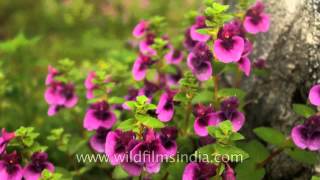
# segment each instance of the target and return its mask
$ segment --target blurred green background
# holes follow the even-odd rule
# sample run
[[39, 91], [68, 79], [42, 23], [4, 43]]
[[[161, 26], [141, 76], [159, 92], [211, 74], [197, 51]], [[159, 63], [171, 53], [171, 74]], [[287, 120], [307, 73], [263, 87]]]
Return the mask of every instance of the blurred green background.
[[[197, 10], [201, 2], [194, 0], [83, 0], [1, 0], [0, 5], [0, 94], [0, 126], [11, 129], [15, 129], [22, 125], [26, 126], [33, 125], [47, 131], [49, 126], [60, 126], [60, 122], [71, 121], [67, 113], [63, 112], [61, 116], [54, 118], [47, 118], [47, 106], [43, 97], [45, 87], [44, 82], [48, 64], [55, 65], [59, 59], [69, 58], [80, 64], [87, 63], [87, 65], [102, 60], [107, 63], [109, 58], [115, 54], [127, 54], [134, 58], [135, 51], [129, 48], [132, 43], [131, 30], [140, 19], [147, 19], [155, 15], [164, 16], [168, 22], [168, 31], [172, 34], [183, 34], [183, 18], [188, 10]], [[128, 57], [117, 56], [118, 60]]]
[[[83, 85], [83, 79], [91, 68], [100, 64], [111, 65], [119, 75], [124, 74], [123, 78], [132, 81], [130, 67], [138, 52], [133, 47], [137, 42], [131, 35], [131, 31], [140, 19], [148, 19], [156, 15], [165, 17], [168, 25], [166, 30], [170, 36], [183, 38], [185, 26], [184, 17], [188, 11], [200, 8], [201, 1], [195, 0], [36, 0], [0, 0], [0, 127], [12, 131], [22, 126], [33, 126], [41, 135], [38, 139], [40, 143], [49, 147], [48, 151], [50, 158], [55, 164], [71, 171], [77, 170], [81, 165], [72, 164], [72, 153], [57, 150], [56, 144], [47, 141], [47, 137], [52, 129], [61, 128], [71, 136], [72, 140], [65, 142], [71, 146], [79, 147], [88, 141], [88, 136], [82, 126], [83, 116], [87, 107], [84, 90], [77, 90], [81, 100], [74, 109], [60, 111], [56, 117], [47, 117], [48, 106], [44, 99], [45, 86], [44, 82], [47, 74], [47, 68], [49, 64], [55, 66], [60, 59], [68, 58], [76, 62], [75, 68], [84, 69], [87, 71], [80, 71], [82, 79], [75, 80], [78, 87]], [[80, 179], [91, 178], [105, 176], [106, 171], [93, 170]], [[86, 145], [82, 150], [86, 152], [90, 151]], [[124, 92], [128, 90], [121, 88]], [[68, 164], [65, 161], [69, 158]]]

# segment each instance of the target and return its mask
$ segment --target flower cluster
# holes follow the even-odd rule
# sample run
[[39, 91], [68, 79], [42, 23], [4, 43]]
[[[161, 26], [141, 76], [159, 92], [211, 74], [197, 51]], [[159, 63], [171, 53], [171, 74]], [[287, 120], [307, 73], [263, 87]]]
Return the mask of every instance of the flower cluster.
[[[312, 151], [316, 151], [320, 150], [320, 116], [317, 114], [315, 114], [306, 119], [303, 124], [299, 125], [296, 126], [292, 129], [291, 134], [292, 139], [296, 146], [302, 149], [308, 149]], [[311, 89], [309, 93], [309, 100], [312, 105], [319, 106], [320, 104], [320, 85], [316, 85], [311, 88]]]
[[3, 128], [0, 139], [0, 145], [1, 149], [0, 154], [0, 178], [4, 180], [20, 180], [23, 178], [26, 180], [36, 180], [40, 179], [42, 171], [46, 169], [51, 172], [54, 172], [54, 165], [48, 161], [48, 157], [47, 153], [43, 152], [37, 152], [33, 153], [29, 161], [23, 168], [21, 160], [21, 154], [16, 151], [10, 152], [12, 153], [7, 152], [7, 146], [12, 140], [16, 138], [16, 134], [13, 132], [8, 132]]
[[62, 76], [64, 74], [60, 74], [57, 69], [54, 68], [50, 66], [48, 68], [48, 73], [45, 84], [47, 85], [47, 88], [44, 96], [46, 101], [49, 105], [48, 115], [51, 116], [55, 115], [60, 109], [65, 108], [72, 108], [76, 105], [78, 101], [78, 97], [75, 93], [75, 87], [73, 83], [69, 82], [64, 82], [56, 80], [54, 79], [58, 76]]

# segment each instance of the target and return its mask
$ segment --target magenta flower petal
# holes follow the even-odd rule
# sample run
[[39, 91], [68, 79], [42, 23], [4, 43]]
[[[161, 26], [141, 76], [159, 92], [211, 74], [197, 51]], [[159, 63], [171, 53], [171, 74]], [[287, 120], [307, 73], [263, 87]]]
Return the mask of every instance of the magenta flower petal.
[[[100, 117], [97, 117], [94, 110], [88, 110], [85, 116], [84, 123], [84, 128], [85, 128], [90, 131], [93, 130], [100, 128], [98, 127], [110, 128], [112, 127], [116, 120], [114, 113], [110, 112], [105, 112], [103, 119], [100, 119]], [[103, 111], [102, 113], [104, 113]]]
[[196, 118], [194, 125], [194, 129], [196, 134], [202, 137], [208, 135], [208, 132], [207, 127], [210, 126], [215, 126], [221, 121], [218, 115], [219, 114], [214, 113], [210, 113], [212, 114], [207, 115], [207, 117]]
[[303, 125], [299, 125], [295, 127], [294, 127], [291, 132], [291, 137], [293, 141], [296, 146], [302, 149], [306, 149], [308, 145], [308, 141], [303, 135], [302, 137], [302, 133], [301, 133], [304, 129]]
[[172, 49], [165, 55], [164, 59], [165, 58], [167, 63], [170, 64], [179, 64], [183, 59], [183, 55], [182, 51], [177, 50], [173, 49]]
[[[206, 81], [210, 78], [212, 74], [212, 70], [211, 63], [209, 61], [205, 61], [198, 63], [200, 62], [195, 62], [193, 61], [198, 61], [193, 53], [190, 53], [188, 56], [187, 60], [187, 64], [190, 69], [199, 81]], [[199, 61], [201, 61], [200, 58]], [[193, 65], [196, 64], [196, 66]]]
[[95, 88], [95, 85], [93, 81], [96, 76], [95, 72], [90, 72], [87, 76], [86, 80], [85, 78], [85, 84], [84, 82], [86, 89], [91, 89]]
[[159, 119], [164, 122], [167, 122], [171, 120], [173, 116], [174, 112], [174, 106], [172, 97], [169, 97], [168, 93], [166, 92], [161, 95], [159, 102], [157, 106], [156, 112], [158, 115], [158, 119]]
[[144, 79], [146, 75], [146, 72], [147, 68], [143, 66], [143, 60], [139, 57], [138, 57], [133, 66], [132, 72], [133, 76], [136, 81], [139, 81]]
[[45, 153], [41, 152], [37, 152], [32, 155], [32, 162], [25, 167], [23, 171], [23, 177], [27, 180], [38, 180], [41, 176], [42, 171], [45, 169], [46, 169], [51, 172], [54, 172], [55, 169], [53, 164], [52, 163], [48, 161], [48, 155]]
[[5, 180], [21, 180], [23, 175], [23, 171], [21, 166], [20, 165], [16, 165], [14, 166], [15, 170], [14, 172], [8, 173], [7, 168], [4, 161], [0, 161], [0, 179]]
[[141, 173], [143, 169], [143, 166], [142, 166], [138, 164], [127, 162], [123, 162], [121, 165], [122, 167], [129, 175], [134, 176], [139, 176]]
[[240, 59], [244, 49], [244, 39], [239, 36], [233, 36], [230, 40], [226, 41], [226, 40], [217, 39], [214, 43], [214, 53], [218, 60], [222, 61], [220, 62], [228, 63], [232, 62], [237, 61]]
[[247, 32], [252, 34], [256, 34], [260, 32], [267, 32], [269, 30], [270, 24], [270, 20], [269, 15], [263, 13], [260, 17], [261, 19], [258, 23], [253, 21], [255, 21], [254, 17], [246, 16], [244, 22], [244, 26]]
[[54, 78], [57, 74], [58, 76], [58, 71], [56, 69], [49, 65], [48, 68], [48, 74], [46, 78], [45, 84], [48, 85], [49, 85], [54, 82]]
[[237, 62], [238, 64], [238, 66], [241, 71], [243, 71], [246, 76], [249, 76], [251, 71], [251, 63], [248, 57], [243, 57]]
[[65, 107], [70, 108], [74, 107], [77, 103], [78, 101], [78, 97], [75, 95], [74, 95], [64, 103], [64, 105]]
[[187, 164], [184, 170], [182, 180], [193, 180], [195, 179], [197, 175], [196, 174], [198, 168], [199, 170], [199, 167], [197, 163], [193, 162], [188, 164]]
[[102, 128], [98, 128], [96, 132], [96, 134], [91, 137], [89, 142], [91, 147], [97, 152], [102, 153], [106, 152], [105, 151], [105, 146], [107, 134], [109, 133], [109, 129]]
[[147, 172], [150, 173], [158, 173], [160, 170], [161, 166], [161, 162], [149, 162], [147, 163], [146, 163], [145, 167]]
[[238, 111], [236, 111], [232, 116], [231, 120], [230, 118], [233, 127], [233, 131], [235, 131], [235, 132], [240, 130], [244, 124], [245, 120], [245, 118], [244, 114]]
[[201, 42], [206, 42], [210, 39], [210, 35], [202, 34], [198, 33], [197, 30], [197, 28], [198, 30], [197, 25], [193, 25], [192, 27], [191, 25], [190, 31], [190, 35], [193, 40]]
[[105, 148], [105, 152], [108, 157], [109, 160], [111, 165], [118, 165], [122, 163], [124, 159], [123, 159], [125, 155], [123, 152], [117, 152], [117, 148], [118, 142], [120, 137], [119, 136], [116, 132], [109, 132], [106, 138]]
[[141, 53], [145, 55], [151, 56], [155, 56], [157, 54], [156, 50], [153, 49], [150, 44], [147, 43], [147, 41], [141, 41], [139, 44], [139, 48]]
[[309, 98], [310, 103], [316, 106], [320, 106], [320, 85], [316, 85], [314, 86], [310, 89], [310, 90], [308, 98]]
[[59, 106], [55, 105], [50, 105], [47, 113], [49, 117], [50, 116], [53, 116], [58, 112], [59, 108]]
[[138, 38], [144, 35], [146, 32], [148, 28], [149, 23], [146, 21], [143, 20], [139, 22], [134, 28], [132, 33], [134, 37]]
[[87, 99], [91, 99], [94, 98], [94, 89], [87, 89], [86, 93], [86, 97]]

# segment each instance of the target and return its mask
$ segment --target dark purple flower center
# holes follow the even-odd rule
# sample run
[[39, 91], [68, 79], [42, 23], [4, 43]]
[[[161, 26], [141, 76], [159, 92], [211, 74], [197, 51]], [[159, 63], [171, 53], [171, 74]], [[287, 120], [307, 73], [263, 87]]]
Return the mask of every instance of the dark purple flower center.
[[97, 129], [95, 139], [96, 137], [96, 139], [99, 143], [104, 144], [106, 140], [106, 137], [110, 130], [105, 128], [100, 127], [100, 128]]
[[320, 116], [311, 116], [304, 124], [304, 128], [302, 128], [300, 132], [304, 139], [308, 139], [312, 140], [316, 139], [320, 139]]
[[172, 110], [173, 108], [173, 103], [171, 99], [168, 99], [165, 104], [163, 108], [168, 111], [168, 110]]
[[158, 86], [154, 84], [147, 81], [146, 80], [145, 85], [143, 92], [144, 92], [143, 94], [148, 97], [152, 97], [153, 93], [154, 93], [158, 90]]
[[133, 140], [134, 140], [135, 136], [133, 132], [127, 131], [129, 132], [118, 132], [119, 136], [116, 140], [115, 151], [117, 153], [123, 153], [127, 151], [129, 147], [130, 142]]
[[198, 121], [201, 126], [208, 126], [209, 118], [209, 116], [205, 115], [198, 118], [200, 119]]
[[32, 155], [32, 163], [30, 165], [30, 170], [37, 173], [41, 173], [46, 167], [47, 169], [48, 160], [47, 162], [48, 157], [46, 153], [37, 152]]
[[152, 45], [154, 42], [155, 35], [153, 34], [147, 34], [146, 39], [146, 44], [148, 45]]
[[109, 105], [104, 101], [96, 103], [92, 105], [91, 104], [91, 109], [95, 110], [94, 111], [94, 113], [93, 113], [95, 117], [99, 120], [103, 121], [108, 120], [111, 116], [111, 112], [109, 110]]
[[10, 154], [5, 154], [3, 155], [3, 159], [5, 163], [6, 170], [8, 174], [13, 174], [17, 172], [18, 171], [19, 157], [15, 152]]
[[197, 41], [193, 40], [191, 37], [190, 33], [190, 29], [187, 29], [185, 33], [185, 38], [184, 43], [185, 47], [189, 49], [190, 50], [195, 47], [195, 46], [197, 43]]
[[215, 165], [201, 162], [199, 164], [198, 162], [199, 168], [195, 169], [195, 175], [194, 179], [199, 180], [206, 180], [216, 175], [216, 167]]
[[153, 140], [150, 142], [145, 142], [141, 145], [140, 149], [140, 153], [145, 154], [151, 154], [157, 152], [158, 148], [159, 142], [158, 140]]
[[74, 96], [74, 86], [70, 84], [65, 85], [65, 84], [60, 85], [62, 86], [62, 88], [60, 92], [60, 94], [66, 98], [68, 100], [72, 99]]
[[226, 38], [228, 39], [224, 39], [221, 44], [224, 48], [225, 49], [229, 51], [229, 50], [233, 49], [235, 41], [231, 38]]
[[173, 59], [177, 59], [180, 58], [181, 54], [181, 51], [179, 50], [174, 50], [173, 53]]

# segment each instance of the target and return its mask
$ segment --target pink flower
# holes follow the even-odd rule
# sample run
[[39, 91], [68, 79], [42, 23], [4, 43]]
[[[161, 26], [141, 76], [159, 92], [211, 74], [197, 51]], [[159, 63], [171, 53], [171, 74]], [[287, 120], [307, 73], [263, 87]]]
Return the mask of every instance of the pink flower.
[[226, 24], [219, 30], [218, 34], [218, 38], [214, 43], [214, 54], [217, 59], [222, 62], [227, 63], [234, 62], [238, 61], [241, 57], [244, 50], [245, 43], [243, 37], [241, 37], [240, 30], [238, 24], [234, 23], [235, 22], [231, 22], [227, 24]]
[[5, 154], [3, 155], [1, 160], [0, 161], [0, 179], [5, 180], [21, 180], [23, 175], [23, 170], [20, 164], [19, 165], [20, 158], [16, 152], [17, 151], [15, 151], [10, 154]]
[[114, 113], [110, 111], [108, 103], [104, 101], [100, 101], [102, 102], [97, 102], [91, 105], [90, 106], [86, 113], [83, 124], [84, 128], [86, 128], [88, 131], [95, 130], [101, 127], [107, 128], [111, 128], [114, 124], [116, 121], [116, 117]]
[[208, 80], [211, 76], [212, 74], [212, 70], [211, 61], [213, 57], [213, 56], [209, 48], [205, 43], [201, 42], [199, 42], [193, 49], [191, 53], [188, 55], [187, 62], [188, 67], [190, 68], [192, 72], [196, 77], [199, 81], [204, 81]]
[[0, 155], [4, 152], [5, 152], [7, 145], [11, 140], [15, 138], [15, 133], [13, 132], [8, 132], [4, 129], [6, 128], [2, 128], [0, 140]]
[[199, 29], [206, 28], [206, 22], [205, 24], [206, 17], [204, 16], [198, 16], [197, 18], [196, 16], [196, 21], [194, 25], [191, 26], [190, 31], [191, 38], [196, 41], [203, 42], [205, 42], [209, 40], [210, 39], [210, 35], [201, 34], [196, 31]]
[[46, 169], [51, 172], [54, 172], [54, 165], [50, 162], [48, 161], [48, 157], [47, 153], [41, 152], [37, 152], [33, 154], [31, 158], [31, 163], [27, 165], [24, 169], [23, 174], [23, 178], [24, 176], [25, 180], [36, 180], [40, 179], [42, 171], [45, 169]]
[[47, 85], [49, 85], [54, 82], [54, 77], [58, 75], [59, 74], [58, 71], [59, 70], [57, 70], [53, 67], [49, 65], [48, 68], [48, 72], [45, 83]]
[[148, 67], [152, 65], [155, 62], [148, 56], [146, 56], [142, 54], [141, 53], [134, 63], [132, 70], [132, 74], [134, 78], [136, 81], [140, 81], [144, 79], [146, 75]]
[[160, 121], [167, 122], [171, 120], [174, 114], [174, 105], [173, 98], [175, 94], [175, 92], [168, 90], [161, 95], [156, 111], [157, 116]]
[[58, 111], [59, 110], [64, 107], [66, 108], [70, 108], [74, 107], [77, 103], [78, 102], [78, 98], [76, 94], [75, 95], [75, 90], [74, 85], [70, 83], [66, 84], [61, 82], [52, 82], [47, 88], [45, 94], [45, 98], [46, 102], [50, 105], [48, 112], [48, 115], [51, 116], [55, 115]]
[[134, 37], [138, 38], [143, 36], [148, 30], [149, 26], [149, 22], [143, 20], [139, 22], [134, 28], [132, 33]]
[[320, 116], [310, 116], [302, 125], [298, 125], [293, 128], [291, 132], [291, 137], [293, 141], [296, 146], [302, 149], [308, 149], [312, 151], [316, 151], [320, 150]]
[[314, 85], [311, 89], [309, 93], [309, 96], [308, 96], [310, 103], [316, 106], [320, 106], [320, 85]]
[[244, 21], [244, 27], [247, 32], [252, 34], [256, 34], [260, 32], [266, 32], [269, 30], [270, 24], [270, 19], [269, 15], [264, 12], [264, 4], [260, 1], [259, 1], [249, 9], [246, 14]]
[[171, 48], [169, 52], [166, 54], [164, 58], [165, 58], [168, 64], [179, 64], [183, 59], [183, 52], [179, 50]]

